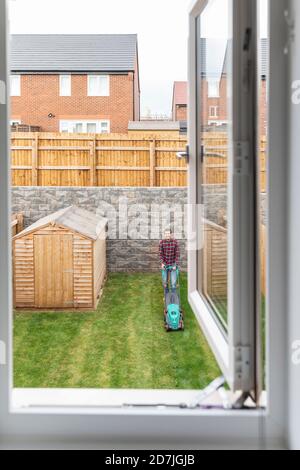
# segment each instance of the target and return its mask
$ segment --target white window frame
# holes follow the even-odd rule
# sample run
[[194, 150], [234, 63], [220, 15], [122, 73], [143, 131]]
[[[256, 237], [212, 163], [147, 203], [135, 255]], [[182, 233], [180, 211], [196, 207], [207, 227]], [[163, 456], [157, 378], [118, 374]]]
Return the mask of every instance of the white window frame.
[[[173, 447], [186, 446], [191, 449], [224, 448], [261, 448], [259, 429], [263, 426], [267, 433], [265, 445], [278, 448], [283, 448], [287, 438], [286, 402], [289, 390], [286, 373], [286, 366], [290, 351], [286, 343], [286, 327], [291, 311], [287, 309], [285, 283], [288, 272], [285, 265], [287, 200], [283, 179], [286, 169], [286, 160], [281, 157], [286, 154], [286, 135], [282, 127], [283, 115], [287, 101], [286, 72], [286, 59], [280, 51], [286, 40], [286, 24], [284, 18], [285, 2], [281, 0], [271, 0], [271, 35], [272, 39], [271, 56], [272, 63], [270, 77], [270, 150], [273, 159], [269, 161], [269, 180], [274, 179], [276, 184], [269, 186], [269, 221], [268, 233], [269, 245], [267, 321], [268, 341], [267, 379], [269, 391], [267, 411], [211, 411], [151, 408], [145, 407], [123, 409], [112, 407], [100, 408], [96, 406], [50, 406], [30, 407], [17, 411], [12, 404], [12, 290], [11, 286], [10, 175], [9, 85], [7, 54], [8, 47], [6, 2], [0, 0], [0, 87], [6, 90], [6, 100], [0, 95], [0, 293], [1, 302], [0, 325], [0, 448], [73, 448], [102, 448], [124, 446], [125, 441], [132, 445], [151, 448], [161, 447], [171, 442]], [[195, 15], [200, 12], [206, 0], [196, 2], [191, 11]], [[290, 406], [297, 409], [297, 400], [290, 396]], [[190, 43], [193, 50], [195, 38], [190, 37]], [[68, 394], [67, 390], [60, 393]]]
[[[59, 94], [61, 97], [65, 97], [72, 96], [72, 75], [68, 74], [63, 74], [59, 75]], [[67, 89], [65, 92], [64, 88], [64, 80], [68, 80]]]
[[[13, 74], [10, 76], [11, 84], [11, 96], [13, 97], [17, 97], [21, 96], [21, 75]], [[16, 81], [16, 83], [13, 87], [13, 81]]]
[[[87, 95], [91, 97], [93, 96], [96, 97], [106, 97], [110, 96], [110, 76], [108, 75], [98, 75], [92, 74], [94, 75], [88, 75], [87, 78]], [[91, 91], [91, 87], [90, 84], [91, 80], [97, 78], [99, 81], [99, 88], [98, 92], [95, 92]], [[100, 82], [100, 80], [102, 80], [105, 79], [106, 81], [106, 88], [104, 92], [100, 91], [101, 87]]]
[[208, 78], [208, 98], [219, 98], [220, 96], [220, 81], [221, 80]]
[[219, 106], [217, 105], [210, 105], [209, 108], [209, 118], [212, 119], [218, 118], [219, 114]]
[[[255, 228], [256, 223], [255, 208], [255, 187], [254, 172], [256, 156], [256, 143], [253, 139], [255, 126], [256, 108], [256, 82], [253, 75], [248, 90], [243, 86], [244, 76], [250, 60], [256, 64], [256, 41], [252, 40], [249, 51], [245, 52], [243, 48], [244, 35], [247, 28], [251, 28], [255, 39], [256, 17], [256, 4], [252, 1], [244, 5], [238, 0], [233, 0], [230, 4], [233, 11], [232, 32], [232, 69], [229, 75], [228, 84], [235, 92], [230, 94], [230, 101], [228, 105], [229, 121], [233, 123], [229, 130], [233, 144], [229, 144], [228, 187], [228, 336], [224, 334], [198, 287], [200, 285], [201, 271], [199, 256], [199, 246], [194, 248], [190, 244], [189, 255], [189, 297], [192, 307], [225, 376], [232, 390], [240, 390], [251, 393], [256, 389], [255, 358], [256, 326], [255, 275], [256, 271], [255, 260]], [[201, 97], [198, 91], [200, 87], [198, 79], [202, 80], [202, 74], [199, 70], [199, 76], [192, 81], [189, 93], [190, 122], [197, 122], [197, 129], [190, 125], [189, 201], [190, 209], [201, 204], [201, 188], [199, 176], [201, 172], [201, 135], [199, 131], [201, 123]], [[192, 28], [196, 37], [196, 55], [192, 50], [190, 60], [190, 77], [196, 72], [202, 62], [198, 57], [197, 45], [200, 45], [199, 14], [196, 14]], [[238, 142], [248, 142], [248, 163], [245, 170], [240, 174], [235, 170], [239, 157]], [[190, 216], [190, 233], [196, 233], [200, 244], [203, 230], [203, 218], [199, 212]], [[204, 10], [209, 2], [201, 2]], [[240, 109], [245, 110], [241, 115]]]
[[[82, 124], [83, 126], [83, 132], [81, 133], [88, 133], [87, 128], [87, 124], [96, 124], [96, 133], [110, 133], [110, 120], [71, 120], [63, 119], [65, 120], [60, 120], [60, 132], [65, 132], [67, 131], [63, 131], [68, 127], [68, 131], [67, 132], [72, 133], [73, 133], [73, 131], [74, 125], [78, 124]], [[104, 122], [107, 126], [107, 132], [102, 132], [102, 125]]]

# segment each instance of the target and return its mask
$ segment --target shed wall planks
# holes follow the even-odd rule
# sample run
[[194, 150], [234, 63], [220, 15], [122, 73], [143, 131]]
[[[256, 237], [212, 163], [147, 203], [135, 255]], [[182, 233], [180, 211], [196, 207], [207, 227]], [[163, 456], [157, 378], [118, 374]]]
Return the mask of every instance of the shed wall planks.
[[44, 226], [42, 221], [38, 227], [34, 226], [32, 231], [21, 233], [13, 239], [14, 303], [16, 308], [47, 309], [57, 309], [61, 310], [76, 309], [90, 309], [95, 308], [106, 273], [106, 244], [105, 237], [106, 231], [104, 226], [98, 238], [94, 239], [73, 230], [51, 222]]

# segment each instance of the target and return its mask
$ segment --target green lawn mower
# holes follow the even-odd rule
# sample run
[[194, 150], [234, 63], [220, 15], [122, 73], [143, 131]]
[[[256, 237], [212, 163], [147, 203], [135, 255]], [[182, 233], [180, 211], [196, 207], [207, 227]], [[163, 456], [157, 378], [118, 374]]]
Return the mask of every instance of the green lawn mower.
[[176, 288], [169, 288], [169, 278], [171, 278], [171, 273], [175, 268], [172, 266], [167, 266], [163, 271], [162, 275], [165, 280], [164, 285], [164, 322], [165, 328], [167, 332], [176, 331], [183, 331], [184, 327], [183, 312], [181, 308], [180, 294], [179, 277], [179, 270], [180, 269], [176, 268]]

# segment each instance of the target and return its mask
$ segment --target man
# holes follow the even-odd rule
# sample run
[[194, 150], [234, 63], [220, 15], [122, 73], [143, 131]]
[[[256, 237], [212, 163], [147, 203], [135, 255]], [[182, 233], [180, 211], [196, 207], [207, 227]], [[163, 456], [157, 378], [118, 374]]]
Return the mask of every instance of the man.
[[177, 240], [173, 238], [173, 233], [171, 229], [166, 229], [164, 233], [164, 239], [161, 240], [159, 244], [159, 256], [161, 264], [163, 286], [165, 290], [165, 294], [169, 292], [169, 281], [170, 279], [172, 293], [176, 292], [177, 279], [179, 262], [180, 255], [179, 244]]

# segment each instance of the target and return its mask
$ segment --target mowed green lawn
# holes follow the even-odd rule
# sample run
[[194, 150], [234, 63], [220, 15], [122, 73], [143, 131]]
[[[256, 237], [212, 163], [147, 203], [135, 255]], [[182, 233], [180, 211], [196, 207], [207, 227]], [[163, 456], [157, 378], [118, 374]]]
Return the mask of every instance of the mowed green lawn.
[[77, 388], [116, 388], [191, 389], [202, 388], [215, 378], [220, 372], [214, 358], [187, 302], [186, 276], [181, 276], [181, 287], [182, 303], [185, 313], [185, 332], [166, 333], [163, 326], [163, 294], [159, 275], [151, 274], [110, 274], [96, 312], [79, 313], [43, 312], [36, 313], [20, 312], [14, 314], [14, 386], [21, 388], [34, 387]]

